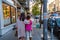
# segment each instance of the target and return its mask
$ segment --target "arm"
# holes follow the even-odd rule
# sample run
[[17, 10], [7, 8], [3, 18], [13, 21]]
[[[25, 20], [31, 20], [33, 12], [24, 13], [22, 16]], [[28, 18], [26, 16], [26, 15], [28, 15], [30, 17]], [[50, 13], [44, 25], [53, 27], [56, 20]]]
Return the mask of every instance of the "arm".
[[25, 24], [29, 24], [29, 21], [25, 20], [24, 21]]

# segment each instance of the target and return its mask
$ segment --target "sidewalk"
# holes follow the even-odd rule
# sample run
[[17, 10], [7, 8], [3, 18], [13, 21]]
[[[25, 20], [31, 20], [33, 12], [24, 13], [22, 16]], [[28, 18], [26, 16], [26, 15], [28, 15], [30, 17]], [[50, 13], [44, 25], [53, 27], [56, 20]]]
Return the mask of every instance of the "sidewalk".
[[[1, 37], [0, 36], [0, 40], [18, 40], [17, 37], [14, 36], [15, 32], [15, 30], [12, 30], [10, 31]], [[37, 30], [34, 26], [33, 31], [33, 39], [31, 40], [42, 40], [41, 37], [43, 31], [41, 30], [43, 29], [38, 29], [37, 27]], [[54, 40], [57, 40], [55, 37]], [[50, 40], [50, 39], [49, 38], [49, 40]]]
[[14, 36], [15, 32], [15, 30], [10, 30], [10, 31], [1, 37], [0, 36], [0, 40], [18, 40], [17, 37]]
[[[33, 36], [34, 34], [33, 39], [34, 39], [38, 40], [42, 40], [43, 34], [43, 26], [42, 24], [41, 29], [37, 28], [39, 29], [35, 28], [36, 26], [36, 21], [34, 26], [33, 24], [34, 28], [33, 32], [34, 30], [33, 34], [34, 32]], [[48, 40], [51, 40], [51, 34], [48, 30]], [[53, 40], [58, 40], [57, 37], [56, 38], [53, 34]], [[38, 22], [39, 22], [39, 21], [38, 20]], [[38, 35], [38, 36], [37, 37], [37, 35]], [[36, 39], [36, 38], [37, 38], [38, 39]]]
[[[35, 29], [32, 31], [34, 31], [33, 34], [33, 40], [42, 40], [43, 34], [43, 29], [41, 28], [42, 29], [37, 28], [33, 28]], [[51, 40], [51, 36], [49, 30], [48, 33], [48, 40]], [[58, 40], [57, 37], [56, 38], [53, 34], [53, 40]]]
[[41, 34], [42, 30], [41, 32], [39, 28], [35, 29], [37, 28], [34, 28], [33, 33], [33, 40], [41, 40]]
[[[17, 37], [14, 36], [15, 32], [15, 30], [10, 30], [10, 31], [1, 37], [0, 36], [0, 40], [18, 40]], [[41, 40], [40, 36], [39, 29], [33, 28], [33, 39], [31, 40]]]
[[[33, 35], [32, 40], [43, 40], [41, 38], [43, 35], [42, 36], [43, 32], [43, 28], [39, 29], [40, 28], [33, 27], [32, 37]], [[10, 31], [1, 37], [0, 36], [0, 40], [18, 40], [16, 36], [15, 38], [15, 30], [10, 30]], [[55, 37], [53, 37], [53, 40], [57, 40], [57, 38]], [[49, 38], [50, 36], [50, 32], [48, 32]], [[50, 40], [50, 39], [51, 38], [47, 39]], [[34, 24], [34, 26], [35, 26], [35, 25]], [[43, 27], [43, 26], [42, 25], [42, 27]]]

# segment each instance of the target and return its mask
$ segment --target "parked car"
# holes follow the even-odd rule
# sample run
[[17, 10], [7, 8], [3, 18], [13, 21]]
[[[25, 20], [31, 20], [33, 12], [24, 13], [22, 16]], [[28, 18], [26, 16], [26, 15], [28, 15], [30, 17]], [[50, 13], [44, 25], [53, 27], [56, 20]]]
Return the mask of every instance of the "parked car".
[[[56, 15], [51, 15], [51, 16], [48, 20], [47, 26], [48, 24], [48, 29], [50, 32], [52, 27], [53, 27], [53, 31], [54, 35], [58, 37], [59, 39], [60, 37], [60, 16]], [[53, 24], [54, 24], [54, 25], [53, 26]]]
[[48, 30], [50, 31], [52, 30], [50, 29], [55, 27], [55, 22], [56, 22], [54, 17], [52, 17], [48, 19], [48, 24], [47, 22]]
[[59, 38], [60, 38], [60, 17], [58, 17], [54, 20], [56, 20], [56, 24], [55, 22], [56, 25], [55, 25], [53, 33]]
[[39, 19], [41, 17], [38, 15], [34, 17], [36, 18], [34, 19]]
[[49, 30], [51, 30], [51, 28], [53, 25], [51, 24], [55, 24], [55, 20], [57, 16], [58, 18], [58, 14], [56, 13], [54, 13], [49, 16], [51, 17], [49, 17], [47, 22], [49, 23], [47, 23], [48, 29]]

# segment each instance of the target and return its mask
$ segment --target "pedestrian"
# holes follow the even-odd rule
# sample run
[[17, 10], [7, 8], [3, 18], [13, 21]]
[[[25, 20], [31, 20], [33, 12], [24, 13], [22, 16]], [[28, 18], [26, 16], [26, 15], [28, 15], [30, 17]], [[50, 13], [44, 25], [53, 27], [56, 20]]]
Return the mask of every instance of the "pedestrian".
[[30, 16], [27, 16], [27, 17], [24, 21], [25, 24], [26, 36], [27, 39], [25, 40], [32, 40], [32, 19], [31, 21]]
[[18, 16], [17, 22], [16, 25], [17, 25], [18, 37], [19, 40], [25, 40], [25, 29], [24, 18], [23, 20], [22, 15]]

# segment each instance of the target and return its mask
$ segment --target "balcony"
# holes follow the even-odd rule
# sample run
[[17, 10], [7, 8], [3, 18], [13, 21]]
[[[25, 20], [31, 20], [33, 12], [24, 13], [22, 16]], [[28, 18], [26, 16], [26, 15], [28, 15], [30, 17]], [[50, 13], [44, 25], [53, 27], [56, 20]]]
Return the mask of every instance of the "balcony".
[[26, 0], [18, 0], [18, 1], [21, 5], [25, 5], [26, 3], [25, 4]]
[[25, 3], [29, 2], [26, 0], [18, 0], [18, 1], [21, 5], [21, 6], [25, 8], [25, 10], [29, 10], [29, 5]]

